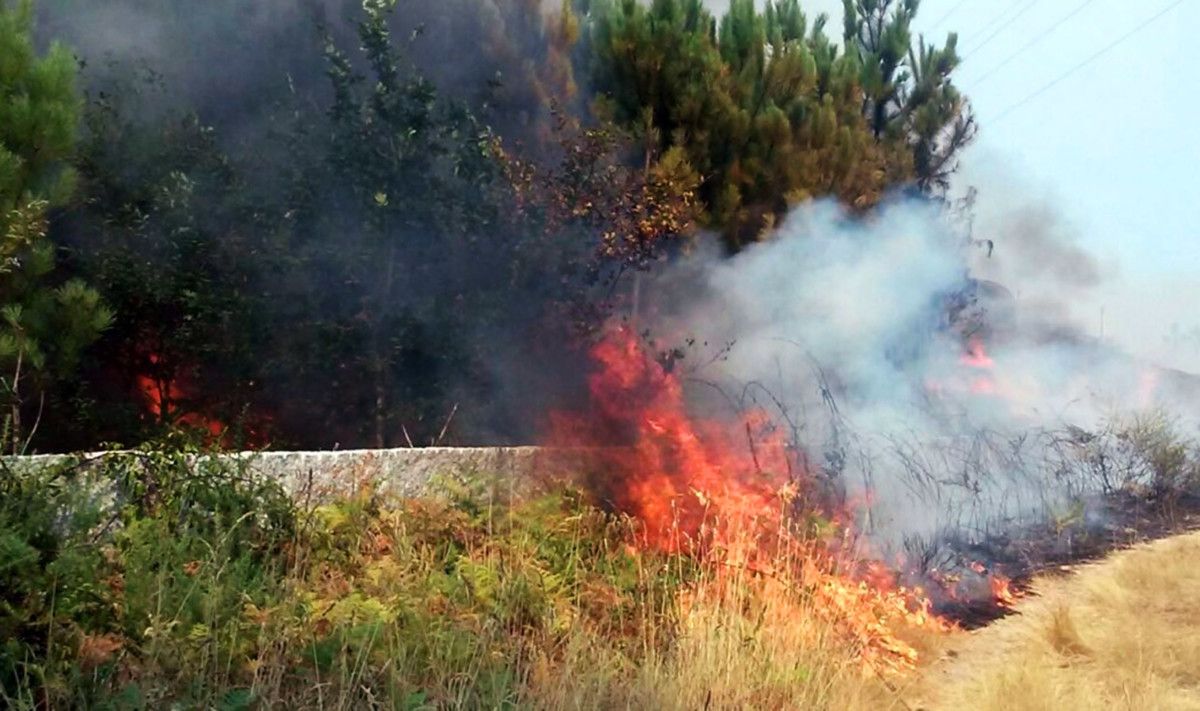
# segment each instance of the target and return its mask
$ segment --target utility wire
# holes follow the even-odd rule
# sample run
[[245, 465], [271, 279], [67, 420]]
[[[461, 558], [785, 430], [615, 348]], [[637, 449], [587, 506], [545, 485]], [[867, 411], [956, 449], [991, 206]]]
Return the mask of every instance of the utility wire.
[[943, 23], [969, 2], [971, 0], [961, 0], [957, 3], [934, 23], [930, 28], [931, 31], [941, 27]]
[[989, 123], [993, 125], [1013, 112], [1027, 104], [1123, 43], [1180, 5], [1187, 0], [1176, 0], [1160, 11], [1070, 69], [1039, 89], [997, 114]]
[[1056, 30], [1065, 23], [1072, 19], [1088, 6], [1092, 4], [1097, 0], [1085, 0], [1067, 15], [1062, 18], [1017, 50], [987, 71], [973, 82], [973, 87], [977, 87], [996, 72]]
[[1009, 13], [1019, 5], [1018, 0], [1010, 0], [1010, 3], [998, 14], [994, 16], [978, 28], [983, 31], [1008, 17]]
[[964, 60], [968, 57], [972, 56], [989, 43], [996, 37], [1009, 27], [1037, 2], [1037, 0], [1029, 0], [1025, 4], [1020, 7], [1017, 12], [974, 47], [964, 56]]

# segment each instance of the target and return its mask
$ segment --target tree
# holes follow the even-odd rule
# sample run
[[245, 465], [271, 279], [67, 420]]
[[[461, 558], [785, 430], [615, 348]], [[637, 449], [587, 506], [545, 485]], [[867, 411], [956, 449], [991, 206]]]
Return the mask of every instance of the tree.
[[860, 109], [863, 95], [855, 65], [824, 36], [824, 15], [810, 25], [797, 0], [771, 0], [760, 13], [752, 0], [734, 0], [718, 23], [698, 0], [655, 0], [648, 7], [636, 2], [600, 0], [591, 4], [587, 17], [591, 32], [592, 72], [603, 115], [642, 132], [658, 156], [676, 148], [703, 180], [698, 191], [711, 223], [723, 230], [733, 247], [760, 238], [792, 204], [828, 194], [860, 209], [874, 204], [888, 187], [908, 180], [913, 159], [893, 137], [873, 134]]
[[968, 103], [951, 81], [951, 74], [960, 61], [956, 51], [958, 35], [951, 33], [942, 49], [926, 42], [921, 36], [914, 47], [911, 26], [919, 7], [919, 0], [844, 0], [845, 46], [859, 66], [861, 83], [864, 90], [863, 110], [877, 139], [891, 137], [905, 141], [912, 153], [916, 183], [925, 192], [947, 189], [949, 176], [956, 169], [955, 156], [974, 139], [977, 127]]
[[30, 429], [36, 430], [49, 381], [75, 370], [83, 350], [109, 326], [113, 317], [96, 292], [79, 280], [55, 281], [56, 246], [47, 238], [47, 210], [65, 204], [72, 192], [75, 176], [69, 165], [75, 146], [79, 107], [74, 85], [75, 63], [69, 52], [57, 43], [42, 58], [36, 55], [31, 38], [32, 1], [22, 0], [14, 5], [0, 1], [0, 238], [0, 361], [4, 368], [3, 386], [8, 408], [6, 433], [16, 453], [29, 443], [21, 412], [36, 394], [39, 414]]
[[241, 435], [242, 415], [253, 399], [267, 357], [264, 289], [286, 255], [274, 204], [263, 199], [261, 186], [252, 185], [248, 161], [234, 161], [221, 146], [216, 131], [190, 112], [148, 110], [163, 102], [161, 77], [136, 75], [125, 67], [125, 80], [88, 93], [77, 160], [82, 198], [60, 214], [52, 226], [52, 237], [70, 249], [66, 267], [99, 290], [118, 316], [94, 347], [78, 378], [55, 389], [56, 400], [69, 404], [67, 416], [51, 420], [58, 445], [84, 446], [97, 440], [137, 442], [170, 428], [196, 425], [212, 434]]

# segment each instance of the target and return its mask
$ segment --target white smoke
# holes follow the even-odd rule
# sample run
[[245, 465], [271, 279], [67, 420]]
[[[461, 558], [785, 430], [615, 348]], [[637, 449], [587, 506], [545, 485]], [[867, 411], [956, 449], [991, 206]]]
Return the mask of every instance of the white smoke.
[[[850, 496], [869, 494], [874, 506], [869, 526], [878, 539], [888, 544], [953, 528], [1002, 525], [1064, 505], [1092, 485], [1087, 433], [1103, 430], [1114, 418], [1162, 405], [1179, 411], [1161, 372], [1086, 335], [1061, 302], [1101, 283], [1104, 271], [1062, 234], [1051, 213], [1023, 211], [1007, 233], [994, 233], [990, 245], [972, 239], [940, 209], [921, 201], [897, 201], [880, 208], [865, 219], [852, 218], [832, 202], [817, 202], [795, 210], [771, 239], [730, 258], [700, 256], [666, 276], [648, 302], [663, 304], [650, 331], [693, 339], [698, 346], [686, 371], [694, 404], [705, 410], [726, 406], [766, 408], [790, 429], [816, 468], [835, 476]], [[979, 277], [1008, 280], [998, 286]]]

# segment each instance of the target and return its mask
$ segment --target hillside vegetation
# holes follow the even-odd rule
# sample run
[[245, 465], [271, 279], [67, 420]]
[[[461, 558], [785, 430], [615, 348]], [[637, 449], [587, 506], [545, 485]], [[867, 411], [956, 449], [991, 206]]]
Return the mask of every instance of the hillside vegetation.
[[[786, 571], [789, 555], [800, 561], [801, 545], [778, 552], [776, 573], [768, 576], [715, 559], [644, 549], [634, 522], [601, 512], [568, 487], [519, 503], [505, 502], [486, 485], [447, 481], [426, 499], [386, 501], [366, 490], [354, 499], [298, 508], [274, 485], [242, 469], [213, 462], [200, 466], [174, 448], [108, 460], [99, 476], [107, 487], [85, 486], [76, 467], [0, 480], [0, 700], [6, 708], [610, 708], [888, 708], [897, 705], [885, 659], [871, 657], [868, 643], [814, 581]], [[898, 634], [920, 647], [923, 631], [890, 621]], [[890, 618], [886, 606], [869, 609], [872, 630]]]
[[[723, 234], [729, 251], [764, 238], [799, 203], [835, 198], [857, 216], [899, 190], [938, 200], [975, 126], [968, 102], [951, 81], [959, 62], [953, 33], [940, 44], [913, 35], [916, 0], [853, 1], [837, 42], [824, 17], [805, 13], [799, 0], [734, 0], [719, 13], [700, 0], [541, 2], [537, 0], [315, 0], [311, 2], [211, 0], [198, 15], [172, 3], [0, 0], [0, 307], [0, 398], [14, 450], [83, 451], [109, 441], [132, 445], [184, 426], [234, 446], [317, 449], [445, 444], [525, 444], [536, 439], [546, 411], [572, 401], [583, 386], [586, 345], [615, 313], [626, 313], [636, 275], [685, 258], [702, 227]], [[116, 16], [145, 24], [110, 27]]]

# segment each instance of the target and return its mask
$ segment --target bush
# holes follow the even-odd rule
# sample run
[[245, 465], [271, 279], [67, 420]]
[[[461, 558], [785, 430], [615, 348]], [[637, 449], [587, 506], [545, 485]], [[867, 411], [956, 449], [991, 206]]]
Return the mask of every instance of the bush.
[[[203, 629], [227, 629], [245, 601], [270, 594], [273, 578], [279, 577], [295, 532], [295, 511], [279, 485], [250, 474], [244, 466], [171, 442], [135, 454], [113, 453], [94, 463], [72, 461], [40, 470], [5, 470], [0, 481], [0, 632], [0, 692], [11, 706], [95, 704], [104, 699], [139, 695], [129, 677], [130, 663], [151, 665], [156, 673], [190, 675], [195, 661], [163, 641], [163, 625], [197, 642]], [[227, 634], [200, 655], [228, 661], [238, 650], [238, 634]]]
[[581, 492], [567, 486], [521, 501], [502, 501], [478, 481], [444, 481], [437, 496], [389, 501], [371, 493], [298, 511], [278, 487], [236, 464], [170, 443], [149, 452], [112, 456], [97, 466], [69, 466], [34, 476], [6, 475], [3, 514], [4, 655], [0, 660], [3, 699], [10, 707], [185, 708], [540, 708], [621, 706], [670, 708], [771, 706], [848, 707], [884, 688], [862, 678], [861, 631], [839, 627], [818, 582], [792, 577], [782, 554], [772, 576], [696, 557], [639, 550], [636, 524], [595, 508]]

